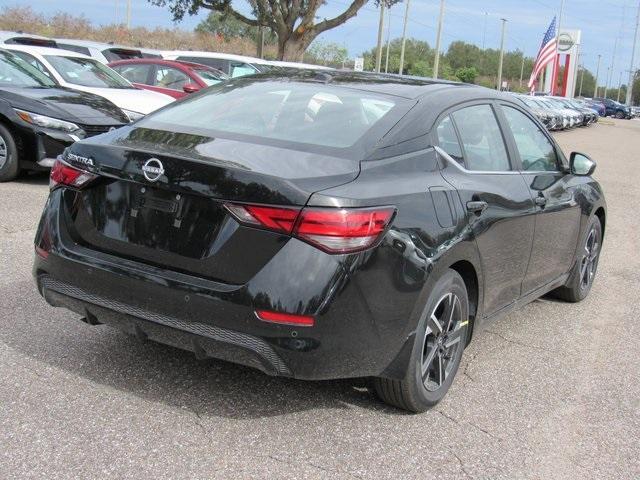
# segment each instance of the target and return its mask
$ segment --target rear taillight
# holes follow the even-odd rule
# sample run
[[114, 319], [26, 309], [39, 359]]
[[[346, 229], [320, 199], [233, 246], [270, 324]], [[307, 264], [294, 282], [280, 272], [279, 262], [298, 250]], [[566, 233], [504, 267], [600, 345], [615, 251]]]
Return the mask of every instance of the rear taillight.
[[296, 208], [232, 204], [227, 204], [226, 207], [240, 223], [292, 235], [314, 245], [322, 250], [332, 254], [351, 253], [366, 249], [374, 245], [381, 237], [389, 226], [393, 218], [395, 211], [395, 207], [349, 208], [321, 208], [307, 207], [301, 210]]
[[68, 164], [59, 158], [58, 158], [51, 169], [50, 176], [50, 189], [52, 190], [61, 186], [68, 186], [76, 188], [82, 188], [95, 179], [97, 175], [81, 170]]
[[300, 208], [276, 207], [252, 205], [226, 204], [226, 208], [233, 214], [236, 219], [242, 223], [271, 230], [290, 234], [293, 230], [294, 225], [300, 211]]
[[348, 253], [365, 249], [373, 245], [386, 230], [396, 210], [390, 206], [381, 208], [349, 209], [303, 209], [295, 226], [294, 235], [309, 242], [330, 253]]

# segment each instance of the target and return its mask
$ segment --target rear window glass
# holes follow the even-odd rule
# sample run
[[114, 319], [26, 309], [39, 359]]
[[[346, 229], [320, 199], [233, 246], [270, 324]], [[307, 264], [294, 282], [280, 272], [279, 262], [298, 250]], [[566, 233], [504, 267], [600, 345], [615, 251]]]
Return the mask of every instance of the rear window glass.
[[58, 48], [76, 52], [76, 53], [80, 53], [89, 56], [91, 55], [90, 52], [89, 48], [77, 45], [61, 43], [58, 43]]
[[391, 111], [395, 104], [392, 98], [367, 92], [325, 85], [275, 82], [257, 82], [245, 83], [240, 82], [215, 87], [206, 94], [181, 102], [147, 117], [137, 124], [141, 127], [189, 133], [198, 132], [212, 137], [221, 132], [328, 147], [343, 148], [352, 146], [370, 129]]

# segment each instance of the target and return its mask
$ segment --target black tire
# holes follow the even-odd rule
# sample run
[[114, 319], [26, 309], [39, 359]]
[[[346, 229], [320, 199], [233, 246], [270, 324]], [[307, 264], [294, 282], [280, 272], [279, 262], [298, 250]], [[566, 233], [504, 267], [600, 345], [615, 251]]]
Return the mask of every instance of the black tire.
[[616, 111], [615, 117], [618, 119], [623, 119], [625, 118], [625, 114], [623, 112], [619, 111], [617, 113]]
[[[576, 261], [569, 279], [565, 285], [552, 292], [554, 296], [563, 300], [574, 303], [584, 300], [588, 295], [595, 279], [602, 243], [602, 228], [601, 223], [598, 217], [594, 216], [590, 221], [581, 240], [581, 247], [577, 254]], [[594, 247], [592, 243], [592, 239], [596, 242]]]
[[7, 128], [0, 124], [0, 182], [5, 182], [13, 180], [17, 177], [20, 171], [17, 148], [11, 132]]
[[[423, 412], [434, 406], [445, 396], [451, 385], [458, 369], [468, 336], [468, 294], [462, 277], [452, 269], [448, 271], [439, 279], [430, 294], [417, 328], [411, 358], [404, 379], [398, 380], [383, 378], [373, 378], [373, 386], [378, 396], [386, 403], [405, 410], [418, 413]], [[443, 333], [438, 333], [436, 325], [440, 325]], [[438, 320], [442, 315], [442, 325]], [[425, 363], [426, 370], [422, 368]]]

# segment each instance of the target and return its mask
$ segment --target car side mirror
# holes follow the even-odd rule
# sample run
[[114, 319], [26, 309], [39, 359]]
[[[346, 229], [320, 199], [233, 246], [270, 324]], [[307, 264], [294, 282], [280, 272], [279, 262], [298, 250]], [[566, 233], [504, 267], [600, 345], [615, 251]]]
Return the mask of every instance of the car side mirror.
[[201, 87], [198, 85], [194, 83], [185, 83], [183, 86], [183, 91], [186, 93], [194, 93], [198, 91]]
[[592, 175], [596, 167], [596, 163], [588, 156], [584, 154], [577, 152], [572, 152], [570, 156], [570, 170], [573, 175], [584, 176], [588, 176]]

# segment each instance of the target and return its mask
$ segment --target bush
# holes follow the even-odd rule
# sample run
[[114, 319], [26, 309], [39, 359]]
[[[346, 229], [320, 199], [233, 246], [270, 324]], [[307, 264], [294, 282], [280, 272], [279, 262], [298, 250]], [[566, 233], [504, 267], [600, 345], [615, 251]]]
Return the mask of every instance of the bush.
[[456, 69], [455, 75], [461, 82], [473, 84], [478, 74], [478, 72], [475, 67], [464, 67]]

